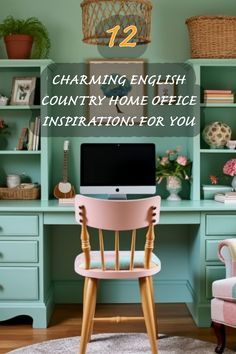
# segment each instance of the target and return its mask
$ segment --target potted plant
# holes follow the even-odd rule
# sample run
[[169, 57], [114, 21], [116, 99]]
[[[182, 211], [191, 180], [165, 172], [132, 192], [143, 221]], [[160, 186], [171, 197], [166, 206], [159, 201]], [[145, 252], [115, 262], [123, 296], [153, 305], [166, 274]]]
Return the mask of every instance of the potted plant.
[[4, 38], [7, 54], [9, 59], [27, 59], [31, 57], [35, 59], [38, 59], [47, 57], [49, 52], [50, 46], [50, 41], [47, 29], [37, 18], [31, 17], [25, 20], [21, 19], [17, 19], [12, 16], [8, 16], [0, 25], [0, 38]]
[[158, 157], [157, 161], [157, 165], [156, 176], [157, 183], [160, 183], [165, 177], [167, 180], [167, 189], [170, 194], [167, 200], [174, 201], [178, 201], [182, 199], [178, 195], [182, 188], [182, 180], [190, 180], [191, 176], [191, 167], [192, 163], [187, 157], [179, 154], [179, 149], [174, 150], [166, 150], [166, 156]]

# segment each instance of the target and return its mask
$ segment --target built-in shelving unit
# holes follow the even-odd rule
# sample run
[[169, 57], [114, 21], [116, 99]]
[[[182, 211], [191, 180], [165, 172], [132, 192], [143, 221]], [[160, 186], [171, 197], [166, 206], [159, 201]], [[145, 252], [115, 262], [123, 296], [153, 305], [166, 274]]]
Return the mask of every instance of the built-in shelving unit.
[[[38, 103], [34, 105], [14, 105], [0, 106], [0, 117], [7, 123], [10, 134], [0, 139], [0, 154], [1, 158], [0, 179], [0, 186], [5, 186], [6, 182], [6, 175], [15, 173], [22, 175], [27, 181], [37, 183], [41, 185], [41, 199], [48, 199], [47, 181], [48, 177], [47, 171], [48, 151], [48, 145], [46, 139], [42, 138], [40, 140], [41, 149], [36, 151], [22, 150], [16, 150], [22, 128], [29, 128], [30, 121], [35, 120], [36, 117], [41, 115], [41, 107]], [[15, 77], [35, 77], [40, 78], [41, 95], [43, 88], [45, 91], [45, 84], [42, 83], [42, 74], [47, 68], [51, 61], [47, 60], [0, 60], [0, 93], [10, 98], [11, 96], [13, 81]]]
[[231, 150], [226, 148], [222, 149], [211, 149], [204, 141], [202, 137], [202, 132], [204, 127], [214, 122], [223, 122], [231, 127], [232, 133], [231, 140], [236, 140], [236, 101], [232, 104], [207, 104], [203, 102], [204, 90], [231, 90], [236, 93], [236, 83], [235, 79], [236, 75], [236, 59], [195, 59], [189, 61], [195, 72], [196, 80], [196, 84], [199, 90], [199, 94], [202, 99], [202, 103], [200, 105], [200, 129], [199, 133], [194, 139], [194, 144], [193, 148], [194, 152], [194, 172], [193, 176], [194, 192], [193, 199], [202, 199], [202, 194], [201, 189], [203, 184], [210, 184], [209, 175], [214, 175], [218, 176], [220, 180], [220, 184], [231, 184], [230, 178], [223, 174], [223, 165], [228, 160], [236, 157], [236, 150]]

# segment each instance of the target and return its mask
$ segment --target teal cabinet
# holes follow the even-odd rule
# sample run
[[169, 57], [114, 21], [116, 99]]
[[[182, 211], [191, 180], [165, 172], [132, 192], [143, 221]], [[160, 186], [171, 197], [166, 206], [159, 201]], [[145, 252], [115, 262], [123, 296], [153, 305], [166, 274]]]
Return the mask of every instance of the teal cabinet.
[[206, 218], [206, 235], [212, 236], [223, 235], [227, 235], [231, 236], [232, 235], [236, 236], [236, 218], [234, 214], [230, 215], [224, 214], [226, 215], [207, 215]]
[[52, 299], [50, 275], [50, 266], [49, 249], [50, 237], [47, 237], [44, 243], [43, 217], [43, 213], [25, 213], [23, 212], [18, 214], [14, 213], [4, 213], [0, 214], [1, 233], [0, 234], [0, 321], [5, 320], [18, 315], [29, 315], [33, 320], [33, 327], [38, 328], [46, 328], [53, 303]]
[[19, 215], [3, 215], [5, 216], [0, 216], [0, 236], [12, 236], [10, 235], [19, 236], [37, 236], [39, 231], [38, 228], [38, 217], [34, 215], [21, 216]]
[[31, 263], [38, 262], [38, 242], [36, 241], [1, 241], [0, 239], [0, 264], [3, 263]]
[[219, 240], [206, 240], [205, 249], [206, 261], [210, 261], [219, 262], [218, 252], [218, 248]]
[[207, 266], [206, 269], [206, 294], [205, 294], [207, 299], [211, 299], [212, 297], [212, 285], [213, 281], [225, 278], [225, 267], [223, 266]]
[[0, 300], [6, 300], [4, 301], [15, 300], [37, 300], [39, 295], [38, 290], [38, 267], [0, 267]]

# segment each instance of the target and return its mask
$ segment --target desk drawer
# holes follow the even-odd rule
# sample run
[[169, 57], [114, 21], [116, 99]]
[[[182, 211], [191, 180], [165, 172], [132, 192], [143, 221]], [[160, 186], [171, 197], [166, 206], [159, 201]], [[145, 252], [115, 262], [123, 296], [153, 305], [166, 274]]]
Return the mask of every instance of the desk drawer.
[[236, 235], [236, 214], [230, 214], [221, 215], [223, 214], [219, 215], [207, 215], [206, 218], [206, 235], [212, 235], [216, 236], [217, 235]]
[[38, 300], [38, 267], [0, 267], [0, 300]]
[[0, 264], [3, 263], [8, 263], [13, 262], [11, 263], [26, 262], [37, 262], [38, 260], [38, 245], [37, 241], [0, 241]]
[[37, 236], [39, 231], [38, 230], [38, 216], [36, 215], [0, 215], [0, 236]]
[[206, 297], [207, 299], [211, 299], [212, 297], [212, 285], [213, 281], [226, 278], [225, 277], [225, 267], [223, 266], [207, 266], [206, 269]]

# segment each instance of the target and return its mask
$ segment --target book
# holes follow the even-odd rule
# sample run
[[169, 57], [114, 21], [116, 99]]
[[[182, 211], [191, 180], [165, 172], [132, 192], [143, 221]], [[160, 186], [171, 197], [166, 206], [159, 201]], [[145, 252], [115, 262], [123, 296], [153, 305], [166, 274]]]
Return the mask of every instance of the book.
[[35, 146], [36, 150], [39, 150], [40, 132], [41, 124], [41, 120], [38, 116], [36, 130], [36, 141]]
[[236, 193], [234, 192], [228, 192], [230, 193], [220, 194], [216, 194], [214, 198], [215, 200], [215, 201], [228, 204], [232, 204], [236, 203]]
[[59, 205], [64, 206], [74, 206], [75, 198], [60, 198], [58, 199]]
[[26, 147], [27, 141], [28, 128], [22, 128], [18, 141], [17, 148], [17, 150], [22, 150]]
[[28, 137], [28, 150], [31, 151], [33, 150], [33, 134], [35, 126], [35, 122], [30, 122]]
[[40, 138], [39, 140], [40, 130], [40, 123], [41, 121], [39, 117], [36, 117], [35, 120], [34, 128], [33, 133], [33, 146], [32, 150], [36, 151], [37, 150], [39, 149], [39, 142]]
[[204, 93], [217, 94], [230, 94], [233, 92], [230, 90], [204, 90]]

